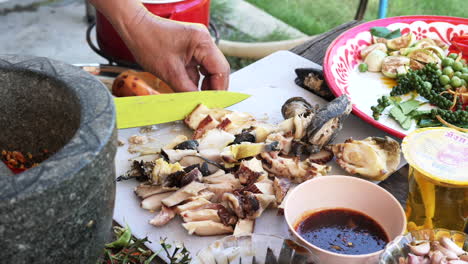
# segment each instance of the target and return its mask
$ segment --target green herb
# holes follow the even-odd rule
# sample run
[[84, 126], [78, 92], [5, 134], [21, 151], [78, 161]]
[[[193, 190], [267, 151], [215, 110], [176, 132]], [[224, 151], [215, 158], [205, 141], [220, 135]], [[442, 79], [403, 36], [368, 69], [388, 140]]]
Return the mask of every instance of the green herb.
[[112, 242], [105, 245], [108, 248], [122, 248], [128, 246], [129, 243], [131, 239], [131, 231], [129, 227], [127, 226], [125, 229], [121, 230], [122, 229], [117, 229], [117, 234], [118, 239]]
[[417, 109], [421, 104], [419, 101], [413, 99], [403, 102], [393, 102], [394, 107], [390, 110], [390, 116], [394, 118], [402, 127], [403, 129], [407, 130], [411, 128], [412, 120], [414, 119], [414, 115], [420, 114], [421, 113], [417, 111]]
[[420, 119], [417, 123], [418, 127], [424, 128], [425, 127], [439, 127], [443, 125], [439, 122], [432, 119]]
[[411, 127], [412, 122], [412, 118], [408, 117], [403, 123], [401, 123], [402, 128], [406, 130], [409, 130]]
[[[174, 242], [174, 247], [170, 244], [166, 242], [166, 238], [159, 240], [162, 248], [159, 252], [153, 252], [145, 247], [143, 243], [151, 243], [147, 237], [141, 239], [137, 239], [131, 236], [131, 232], [129, 227], [123, 228], [117, 226], [113, 228], [116, 240], [107, 244], [102, 257], [98, 260], [97, 264], [110, 264], [108, 263], [117, 264], [152, 264], [157, 256], [164, 251], [170, 262], [167, 264], [189, 264], [191, 260], [190, 252], [185, 247], [182, 243], [178, 243]], [[171, 253], [171, 248], [174, 248]]]
[[385, 36], [386, 39], [393, 39], [401, 36], [402, 35], [400, 29], [396, 29]]
[[169, 251], [169, 249], [173, 247], [171, 245], [166, 243], [166, 238], [160, 240], [160, 243], [162, 247], [170, 261], [170, 264], [186, 264], [190, 263], [191, 259], [190, 254], [183, 244], [179, 243], [175, 243], [175, 247], [173, 253], [172, 251], [172, 255]]
[[431, 110], [413, 110], [410, 114], [410, 116], [414, 119], [423, 119], [425, 117], [430, 117], [431, 113]]
[[420, 102], [416, 100], [409, 100], [399, 104], [400, 107], [404, 115], [407, 115], [418, 108], [420, 106]]
[[401, 32], [400, 29], [397, 29], [393, 31], [390, 31], [388, 28], [384, 27], [372, 27], [370, 30], [370, 32], [373, 36], [387, 39], [391, 39], [396, 38], [401, 36]]
[[394, 118], [400, 125], [404, 123], [408, 117], [404, 114], [401, 108], [397, 105], [390, 110], [390, 116]]

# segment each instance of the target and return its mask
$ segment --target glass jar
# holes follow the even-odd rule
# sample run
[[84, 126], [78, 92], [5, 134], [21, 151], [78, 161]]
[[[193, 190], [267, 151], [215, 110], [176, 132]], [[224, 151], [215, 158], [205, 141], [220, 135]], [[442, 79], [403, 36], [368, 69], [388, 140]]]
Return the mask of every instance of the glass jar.
[[406, 210], [409, 231], [424, 229], [441, 228], [462, 231], [466, 228], [468, 217], [468, 134], [447, 128], [423, 128], [415, 131], [405, 138], [402, 145], [403, 153], [410, 166], [408, 179], [409, 183], [409, 191]]

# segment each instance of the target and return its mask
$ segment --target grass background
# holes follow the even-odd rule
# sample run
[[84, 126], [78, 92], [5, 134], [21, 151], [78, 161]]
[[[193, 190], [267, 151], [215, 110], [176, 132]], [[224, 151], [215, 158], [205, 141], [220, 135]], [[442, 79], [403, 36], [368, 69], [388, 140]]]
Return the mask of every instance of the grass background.
[[[360, 0], [246, 0], [292, 26], [309, 35], [319, 34], [348, 21], [353, 20]], [[466, 0], [388, 0], [387, 17], [395, 16], [414, 15], [442, 15], [464, 17], [468, 17], [468, 6]], [[378, 10], [379, 0], [369, 0], [364, 21], [373, 20], [378, 18]]]
[[[288, 24], [309, 35], [314, 35], [322, 33], [348, 21], [353, 20], [360, 0], [245, 0]], [[466, 0], [388, 0], [387, 17], [395, 16], [414, 15], [441, 15], [463, 17], [468, 17], [468, 7]], [[211, 18], [217, 27], [223, 39], [247, 42], [257, 42], [289, 39], [290, 38], [287, 34], [275, 31], [269, 36], [258, 38], [253, 37], [241, 32], [222, 21], [224, 16], [232, 12], [230, 4], [230, 0], [211, 0]], [[364, 20], [368, 21], [373, 20], [378, 18], [378, 10], [379, 0], [369, 0]], [[232, 57], [227, 57], [233, 71], [244, 67], [255, 61], [253, 60]]]

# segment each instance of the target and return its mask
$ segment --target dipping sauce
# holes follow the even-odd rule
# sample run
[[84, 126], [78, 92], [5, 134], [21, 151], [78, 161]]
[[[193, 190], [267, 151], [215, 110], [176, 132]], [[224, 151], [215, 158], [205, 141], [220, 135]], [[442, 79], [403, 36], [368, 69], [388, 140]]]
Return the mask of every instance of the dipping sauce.
[[368, 216], [360, 212], [344, 208], [336, 208], [334, 209], [328, 209], [321, 211], [317, 211], [304, 216], [296, 225], [295, 229], [301, 237], [310, 243], [322, 249], [341, 254], [354, 255], [366, 254], [376, 252], [383, 249], [390, 240], [381, 226], [374, 220]]

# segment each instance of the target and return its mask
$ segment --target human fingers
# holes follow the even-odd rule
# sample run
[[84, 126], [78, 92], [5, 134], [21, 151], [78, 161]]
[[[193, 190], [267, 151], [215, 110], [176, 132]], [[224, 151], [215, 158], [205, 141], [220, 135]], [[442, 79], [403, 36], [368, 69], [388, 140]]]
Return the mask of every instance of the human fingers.
[[230, 68], [229, 64], [224, 56], [214, 43], [210, 37], [209, 41], [205, 41], [198, 45], [193, 55], [196, 61], [200, 64], [202, 73], [205, 75], [205, 80], [208, 80], [205, 82], [206, 89], [219, 90], [227, 90], [228, 88]]
[[[198, 87], [197, 86], [192, 78], [196, 78], [193, 75], [191, 79], [188, 71], [186, 69], [183, 65], [179, 65], [176, 67], [172, 67], [172, 70], [167, 71], [167, 76], [164, 78], [172, 89], [177, 92], [186, 92], [197, 91]], [[192, 76], [193, 74], [194, 73], [190, 73]]]
[[203, 80], [201, 89], [204, 90], [227, 90], [229, 85], [229, 75], [225, 76], [228, 78], [225, 78], [219, 74], [215, 74], [217, 75], [207, 75]]
[[196, 62], [192, 62], [194, 63], [191, 63], [185, 67], [186, 69], [186, 71], [189, 77], [195, 85], [196, 86], [198, 87], [199, 82], [200, 78], [200, 74], [197, 64], [196, 66]]

